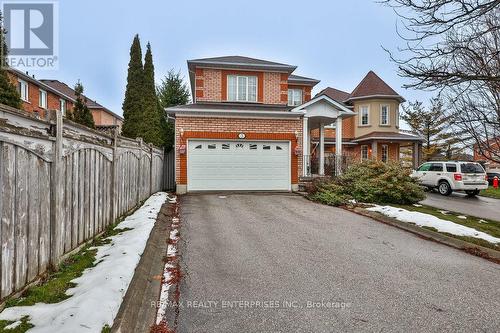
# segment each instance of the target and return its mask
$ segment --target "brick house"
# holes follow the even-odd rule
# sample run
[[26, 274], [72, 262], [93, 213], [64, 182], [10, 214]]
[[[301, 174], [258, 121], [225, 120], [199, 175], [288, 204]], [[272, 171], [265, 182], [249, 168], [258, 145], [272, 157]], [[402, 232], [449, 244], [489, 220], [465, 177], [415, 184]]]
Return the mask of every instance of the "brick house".
[[[335, 161], [341, 161], [343, 154], [365, 158], [377, 158], [385, 161], [399, 159], [399, 146], [403, 144], [412, 145], [414, 152], [414, 164], [418, 163], [421, 138], [399, 133], [398, 112], [399, 103], [404, 100], [371, 71], [351, 94], [331, 88], [325, 89], [313, 98], [312, 90], [319, 80], [293, 74], [297, 67], [285, 64], [239, 56], [222, 57], [188, 60], [188, 66], [193, 100], [193, 104], [168, 108], [167, 112], [175, 117], [175, 154], [177, 193], [194, 191], [215, 190], [270, 190], [289, 191], [298, 189], [300, 177], [325, 174], [326, 155], [335, 154]], [[317, 171], [312, 168], [312, 160], [317, 161]], [[364, 116], [358, 118], [358, 112]]]
[[[76, 98], [74, 90], [64, 83], [56, 80], [38, 80], [27, 74], [12, 68], [8, 68], [8, 75], [15, 86], [16, 86], [21, 97], [23, 110], [35, 113], [42, 118], [47, 110], [61, 110], [64, 116], [67, 111], [73, 109]], [[121, 128], [123, 122], [123, 118], [96, 102], [86, 97], [88, 107], [92, 113], [97, 128], [105, 128], [111, 126]]]
[[[474, 153], [473, 157], [474, 161], [481, 162], [485, 166], [487, 171], [500, 171], [500, 163], [493, 161], [493, 159], [498, 160], [500, 156], [500, 137], [496, 137], [484, 142], [484, 147], [482, 150], [476, 143], [473, 147], [473, 151]], [[489, 150], [484, 148], [487, 146]]]

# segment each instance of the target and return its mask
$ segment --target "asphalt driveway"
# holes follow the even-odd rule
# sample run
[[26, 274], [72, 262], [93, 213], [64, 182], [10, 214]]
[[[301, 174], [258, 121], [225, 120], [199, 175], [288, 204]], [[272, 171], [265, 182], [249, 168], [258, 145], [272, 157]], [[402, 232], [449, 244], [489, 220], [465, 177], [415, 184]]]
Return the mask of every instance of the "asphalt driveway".
[[466, 332], [474, 331], [495, 332], [500, 326], [500, 266], [485, 260], [439, 244], [424, 240], [405, 232], [344, 210], [313, 203], [299, 196], [270, 194], [226, 195], [207, 194], [183, 196], [181, 200], [182, 236], [184, 242], [180, 248], [184, 275], [180, 290], [180, 308], [178, 314], [178, 332], [263, 332], [412, 331], [439, 332], [443, 331]]
[[435, 192], [426, 192], [427, 198], [420, 203], [445, 210], [454, 211], [460, 213], [497, 221], [500, 221], [500, 200], [492, 198], [479, 196], [475, 197], [469, 197], [462, 193], [453, 193], [449, 196], [443, 196]]

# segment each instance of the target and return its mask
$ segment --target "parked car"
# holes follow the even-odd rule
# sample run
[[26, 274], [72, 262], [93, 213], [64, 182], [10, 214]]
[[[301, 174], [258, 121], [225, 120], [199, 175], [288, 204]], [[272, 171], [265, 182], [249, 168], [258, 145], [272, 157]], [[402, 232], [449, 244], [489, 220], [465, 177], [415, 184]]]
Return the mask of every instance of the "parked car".
[[425, 163], [412, 173], [412, 177], [419, 179], [420, 183], [430, 189], [438, 189], [439, 193], [446, 196], [451, 194], [454, 191], [463, 191], [470, 196], [475, 196], [482, 190], [488, 188], [488, 177], [484, 169], [479, 163], [463, 161], [434, 161]]
[[489, 185], [493, 186], [493, 179], [495, 176], [498, 177], [498, 178], [500, 182], [500, 173], [496, 172], [489, 172], [487, 173], [488, 181]]

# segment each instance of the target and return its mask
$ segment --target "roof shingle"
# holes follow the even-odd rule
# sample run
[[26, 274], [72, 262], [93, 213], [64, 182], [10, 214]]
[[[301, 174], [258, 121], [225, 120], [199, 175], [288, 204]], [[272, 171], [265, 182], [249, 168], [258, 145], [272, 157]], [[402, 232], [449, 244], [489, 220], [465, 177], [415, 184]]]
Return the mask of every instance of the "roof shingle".
[[395, 91], [377, 75], [373, 71], [369, 71], [367, 75], [363, 79], [353, 91], [350, 95], [349, 99], [361, 97], [378, 95], [391, 96], [401, 96]]

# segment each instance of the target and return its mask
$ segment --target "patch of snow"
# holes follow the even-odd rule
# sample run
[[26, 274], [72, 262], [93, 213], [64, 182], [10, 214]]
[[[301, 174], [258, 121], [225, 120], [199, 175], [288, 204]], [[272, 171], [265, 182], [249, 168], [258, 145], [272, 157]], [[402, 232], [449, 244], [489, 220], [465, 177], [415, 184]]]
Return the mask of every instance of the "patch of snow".
[[222, 196], [222, 195], [217, 198], [221, 199], [225, 199], [228, 197], [224, 196]]
[[23, 306], [7, 308], [0, 315], [0, 320], [18, 320], [24, 316], [29, 316], [29, 321], [35, 326], [28, 332], [94, 332], [99, 333], [104, 325], [112, 325], [132, 278], [136, 267], [142, 254], [161, 207], [167, 198], [167, 193], [159, 192], [147, 199], [144, 205], [118, 225], [118, 228], [128, 228], [132, 229], [111, 237], [111, 243], [96, 247], [97, 251], [95, 260], [96, 266], [86, 269], [81, 277], [72, 280], [76, 287], [68, 289], [66, 294], [72, 296], [61, 302], [53, 304], [38, 303], [32, 306]]
[[439, 212], [444, 215], [448, 215], [449, 213], [449, 211], [443, 210], [439, 211]]
[[4, 327], [4, 330], [12, 330], [18, 327], [22, 322], [19, 320], [17, 321], [16, 321]]
[[172, 285], [169, 281], [171, 281], [172, 275], [171, 271], [176, 267], [174, 263], [176, 259], [177, 253], [177, 247], [176, 245], [179, 239], [179, 232], [178, 228], [180, 219], [177, 217], [172, 217], [172, 229], [169, 234], [169, 243], [167, 249], [167, 262], [165, 263], [161, 288], [157, 311], [156, 320], [156, 324], [160, 324], [161, 322], [165, 320], [165, 316], [168, 303], [169, 305], [169, 291]]
[[500, 243], [500, 239], [492, 236], [488, 234], [469, 227], [438, 218], [433, 215], [410, 211], [390, 206], [375, 206], [367, 209], [371, 211], [375, 211], [403, 222], [412, 223], [421, 226], [432, 227], [441, 232], [444, 232], [455, 235], [472, 237], [482, 239], [495, 244]]
[[463, 220], [467, 219], [467, 217], [462, 215], [458, 215], [460, 216], [457, 216], [457, 218], [461, 219], [465, 219]]
[[422, 205], [420, 204], [413, 204], [413, 206], [418, 207], [422, 207]]
[[488, 222], [482, 219], [481, 219], [477, 222], [482, 223], [488, 223]]
[[350, 203], [355, 204], [358, 202], [354, 199], [351, 199], [347, 201]]

